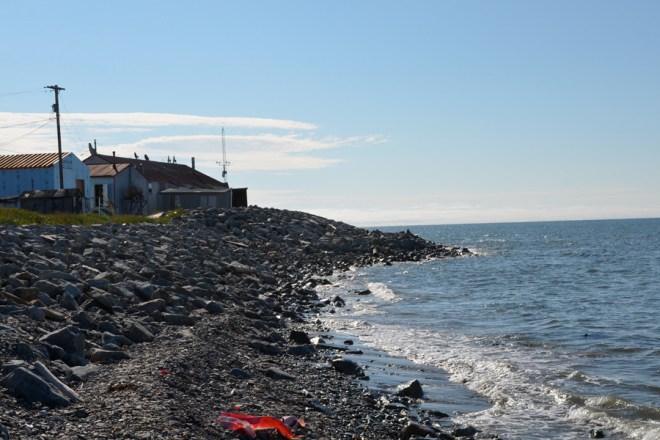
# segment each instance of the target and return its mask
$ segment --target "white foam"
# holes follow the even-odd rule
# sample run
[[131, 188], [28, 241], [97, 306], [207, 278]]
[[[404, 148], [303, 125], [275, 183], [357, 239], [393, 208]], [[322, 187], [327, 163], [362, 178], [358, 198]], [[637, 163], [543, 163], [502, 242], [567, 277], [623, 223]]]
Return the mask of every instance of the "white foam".
[[[380, 306], [403, 299], [386, 283], [366, 282], [369, 278], [363, 270], [359, 269], [346, 277], [337, 278], [334, 288], [327, 288], [322, 295], [333, 296], [339, 293], [348, 301], [345, 307], [337, 308], [336, 313], [322, 318], [329, 327], [352, 334], [365, 344], [420, 363], [437, 366], [448, 372], [451, 379], [487, 397], [494, 405], [487, 410], [455, 416], [455, 422], [470, 424], [509, 439], [548, 438], [587, 438], [590, 427], [598, 427], [606, 432], [607, 439], [616, 440], [629, 438], [643, 440], [660, 439], [660, 424], [654, 421], [638, 421], [615, 417], [594, 400], [572, 394], [564, 389], [565, 381], [581, 381], [596, 384], [609, 382], [608, 378], [591, 376], [576, 369], [570, 356], [565, 358], [550, 347], [526, 346], [515, 339], [493, 341], [486, 336], [478, 338], [456, 333], [445, 333], [400, 325], [385, 325], [379, 322]], [[364, 290], [366, 284], [372, 295], [343, 295], [352, 290]]]
[[398, 295], [390, 288], [384, 283], [378, 282], [371, 282], [367, 284], [368, 288], [374, 296], [380, 299], [391, 302], [400, 301], [401, 297]]
[[[405, 327], [374, 324], [347, 325], [351, 320], [339, 318], [333, 320], [332, 327], [350, 332], [359, 338], [367, 345], [384, 350], [394, 355], [406, 357], [418, 363], [438, 366], [448, 372], [452, 381], [463, 383], [469, 388], [487, 397], [494, 406], [486, 410], [454, 417], [456, 422], [487, 428], [489, 432], [503, 434], [508, 440], [535, 438], [584, 438], [590, 426], [602, 426], [610, 439], [630, 438], [647, 440], [660, 437], [656, 428], [610, 417], [594, 405], [576, 405], [567, 393], [555, 387], [544, 379], [544, 372], [534, 367], [533, 359], [525, 358], [529, 353], [519, 353], [514, 345], [492, 345], [458, 334], [444, 334]], [[598, 398], [591, 403], [598, 403]]]

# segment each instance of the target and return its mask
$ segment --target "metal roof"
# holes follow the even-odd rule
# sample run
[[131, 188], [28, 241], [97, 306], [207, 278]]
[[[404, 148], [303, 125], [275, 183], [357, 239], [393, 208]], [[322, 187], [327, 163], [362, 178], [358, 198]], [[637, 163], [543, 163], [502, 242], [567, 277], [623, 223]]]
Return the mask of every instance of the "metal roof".
[[228, 184], [217, 180], [186, 165], [122, 157], [107, 155], [96, 154], [82, 161], [89, 165], [102, 161], [108, 164], [132, 164], [136, 166], [137, 171], [143, 175], [148, 182], [153, 182], [166, 183], [178, 187], [209, 188], [207, 189], [228, 188]]
[[112, 177], [119, 173], [130, 166], [130, 164], [125, 163], [121, 163], [116, 165], [116, 171], [112, 164], [94, 164], [88, 165], [90, 172], [90, 177]]
[[[0, 169], [25, 169], [48, 168], [59, 162], [59, 153], [42, 153], [40, 154], [30, 154], [8, 155], [0, 156]], [[63, 158], [71, 153], [62, 153]]]
[[227, 188], [216, 189], [198, 188], [170, 188], [165, 190], [161, 191], [161, 194], [222, 194], [231, 191]]
[[81, 193], [77, 188], [71, 188], [69, 189], [62, 189], [44, 190], [26, 191], [22, 193], [19, 197], [22, 199], [34, 198], [58, 198], [75, 196]]

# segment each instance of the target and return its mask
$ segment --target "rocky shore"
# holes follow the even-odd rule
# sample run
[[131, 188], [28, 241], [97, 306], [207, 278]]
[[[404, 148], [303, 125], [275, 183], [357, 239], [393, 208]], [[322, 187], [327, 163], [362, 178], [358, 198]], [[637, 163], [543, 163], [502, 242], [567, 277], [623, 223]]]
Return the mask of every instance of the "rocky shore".
[[[366, 378], [358, 362], [343, 359], [344, 347], [329, 341], [309, 340], [325, 330], [305, 317], [341, 305], [341, 298], [321, 302], [313, 289], [329, 275], [353, 266], [460, 256], [470, 252], [466, 249], [442, 247], [405, 232], [390, 234], [366, 230], [300, 212], [251, 207], [243, 209], [190, 211], [169, 225], [23, 226], [0, 225], [0, 439], [235, 439], [241, 436], [217, 423], [221, 411], [278, 417], [301, 416], [306, 425], [293, 427], [294, 433], [308, 439], [479, 438], [477, 430], [471, 427], [450, 427], [438, 421], [447, 415], [422, 410], [416, 405], [421, 391], [415, 383], [395, 394], [363, 387]], [[285, 438], [273, 430], [257, 431], [258, 438]]]

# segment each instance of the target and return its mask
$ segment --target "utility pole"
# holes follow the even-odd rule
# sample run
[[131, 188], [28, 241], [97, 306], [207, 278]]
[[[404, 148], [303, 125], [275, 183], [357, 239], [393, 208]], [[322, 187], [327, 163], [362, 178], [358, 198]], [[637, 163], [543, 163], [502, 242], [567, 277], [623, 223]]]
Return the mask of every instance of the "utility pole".
[[59, 185], [60, 189], [64, 189], [63, 169], [62, 156], [61, 136], [60, 125], [59, 100], [59, 91], [66, 90], [63, 88], [55, 85], [53, 86], [45, 86], [44, 88], [52, 89], [55, 93], [55, 104], [53, 105], [53, 109], [56, 114], [57, 133], [58, 143], [59, 169]]

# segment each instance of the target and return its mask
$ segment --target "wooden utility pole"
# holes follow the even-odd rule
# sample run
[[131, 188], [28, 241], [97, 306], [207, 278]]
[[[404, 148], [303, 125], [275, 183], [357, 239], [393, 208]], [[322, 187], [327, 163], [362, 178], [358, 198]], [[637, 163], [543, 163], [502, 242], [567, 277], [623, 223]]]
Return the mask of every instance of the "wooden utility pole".
[[59, 185], [60, 189], [64, 189], [63, 167], [62, 158], [61, 134], [60, 127], [59, 99], [59, 91], [66, 90], [56, 85], [52, 86], [45, 86], [44, 88], [52, 89], [55, 93], [55, 104], [53, 105], [53, 109], [56, 114], [57, 135], [58, 141], [58, 146], [59, 168]]

